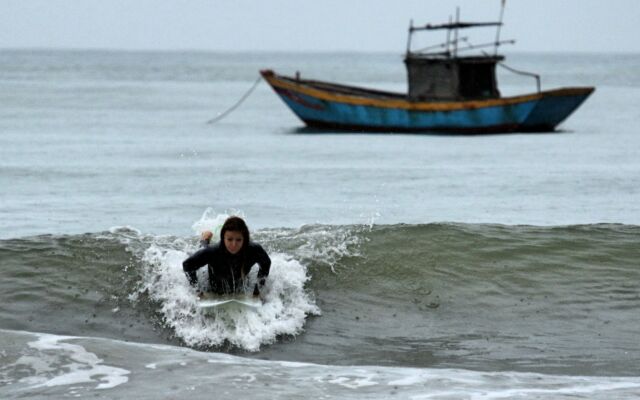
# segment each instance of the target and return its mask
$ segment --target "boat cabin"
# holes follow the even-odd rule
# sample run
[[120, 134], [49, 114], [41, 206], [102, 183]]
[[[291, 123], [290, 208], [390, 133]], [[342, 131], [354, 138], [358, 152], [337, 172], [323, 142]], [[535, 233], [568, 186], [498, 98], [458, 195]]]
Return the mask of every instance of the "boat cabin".
[[409, 99], [413, 101], [483, 99], [500, 97], [496, 76], [496, 63], [503, 60], [503, 56], [454, 57], [440, 58], [417, 54], [409, 54], [405, 59], [408, 76]]
[[[503, 43], [497, 37], [494, 42], [478, 45], [471, 45], [466, 38], [458, 38], [458, 29], [492, 26], [500, 28], [502, 22], [486, 22], [474, 23], [460, 22], [457, 16], [455, 21], [445, 24], [414, 27], [412, 23], [409, 29], [409, 37], [405, 59], [408, 77], [408, 96], [410, 101], [453, 101], [496, 98], [500, 97], [496, 76], [496, 64], [504, 60], [503, 56], [497, 54], [497, 46]], [[447, 42], [416, 51], [411, 51], [411, 37], [415, 31], [432, 31], [434, 30], [447, 30]], [[479, 54], [460, 56], [461, 52], [480, 48], [487, 46], [494, 46], [495, 50], [492, 55], [483, 51]], [[461, 42], [465, 46], [458, 46]]]

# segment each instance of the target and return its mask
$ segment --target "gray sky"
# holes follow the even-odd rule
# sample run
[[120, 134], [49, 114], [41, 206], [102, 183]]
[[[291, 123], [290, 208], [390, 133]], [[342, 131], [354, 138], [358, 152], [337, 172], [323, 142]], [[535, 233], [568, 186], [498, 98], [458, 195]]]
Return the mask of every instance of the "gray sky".
[[[460, 5], [462, 20], [485, 21], [498, 19], [500, 0], [279, 0], [0, 0], [0, 48], [44, 48], [184, 50], [293, 51], [367, 51], [404, 52], [409, 21], [413, 17], [415, 24], [446, 22], [449, 16], [455, 14], [455, 6]], [[509, 51], [599, 52], [640, 52], [640, 0], [507, 0], [501, 38], [518, 40]]]

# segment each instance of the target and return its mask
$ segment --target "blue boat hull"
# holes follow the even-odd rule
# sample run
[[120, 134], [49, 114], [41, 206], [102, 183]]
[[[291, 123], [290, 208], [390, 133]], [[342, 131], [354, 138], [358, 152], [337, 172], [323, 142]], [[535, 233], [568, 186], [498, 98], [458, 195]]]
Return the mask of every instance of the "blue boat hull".
[[278, 76], [271, 71], [262, 71], [263, 76], [289, 108], [310, 127], [379, 132], [450, 132], [471, 133], [552, 131], [564, 120], [593, 92], [593, 88], [567, 88], [508, 98], [452, 102], [410, 102], [403, 95], [315, 81], [308, 81]]

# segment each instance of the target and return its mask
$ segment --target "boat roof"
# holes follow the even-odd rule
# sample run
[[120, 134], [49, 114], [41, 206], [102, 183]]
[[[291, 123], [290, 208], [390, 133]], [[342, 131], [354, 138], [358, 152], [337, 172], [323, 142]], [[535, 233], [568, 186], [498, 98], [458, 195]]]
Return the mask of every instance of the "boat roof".
[[414, 26], [410, 27], [411, 32], [412, 31], [426, 30], [457, 29], [471, 28], [478, 27], [497, 26], [501, 26], [504, 24], [501, 22], [454, 22], [450, 23], [441, 24], [433, 25], [429, 24], [422, 26]]
[[[481, 50], [475, 57], [494, 62], [502, 61], [502, 57], [497, 55], [497, 50], [499, 46], [506, 44], [514, 44], [515, 40], [500, 40], [499, 35], [503, 22], [464, 22], [458, 20], [440, 24], [430, 24], [414, 26], [412, 20], [409, 28], [409, 32], [407, 46], [407, 58], [419, 56], [430, 57], [436, 60], [440, 59], [463, 58], [458, 53], [473, 51], [488, 47], [494, 47], [493, 57], [486, 52]], [[412, 36], [420, 31], [435, 31], [437, 30], [447, 30], [447, 34], [446, 41], [431, 45], [418, 50], [412, 50]], [[475, 28], [480, 28], [482, 27], [497, 27], [497, 33], [494, 39], [480, 43], [471, 43], [467, 36], [458, 36], [458, 29]]]

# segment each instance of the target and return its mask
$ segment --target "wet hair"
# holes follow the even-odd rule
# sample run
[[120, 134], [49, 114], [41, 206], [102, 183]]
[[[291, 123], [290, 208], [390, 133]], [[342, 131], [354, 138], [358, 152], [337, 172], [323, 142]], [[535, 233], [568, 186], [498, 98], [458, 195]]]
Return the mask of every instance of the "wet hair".
[[243, 248], [239, 251], [243, 251], [249, 243], [250, 239], [250, 236], [248, 228], [245, 222], [242, 218], [236, 216], [232, 216], [227, 218], [221, 229], [220, 234], [220, 241], [223, 245], [225, 232], [230, 231], [240, 232], [243, 237]]

